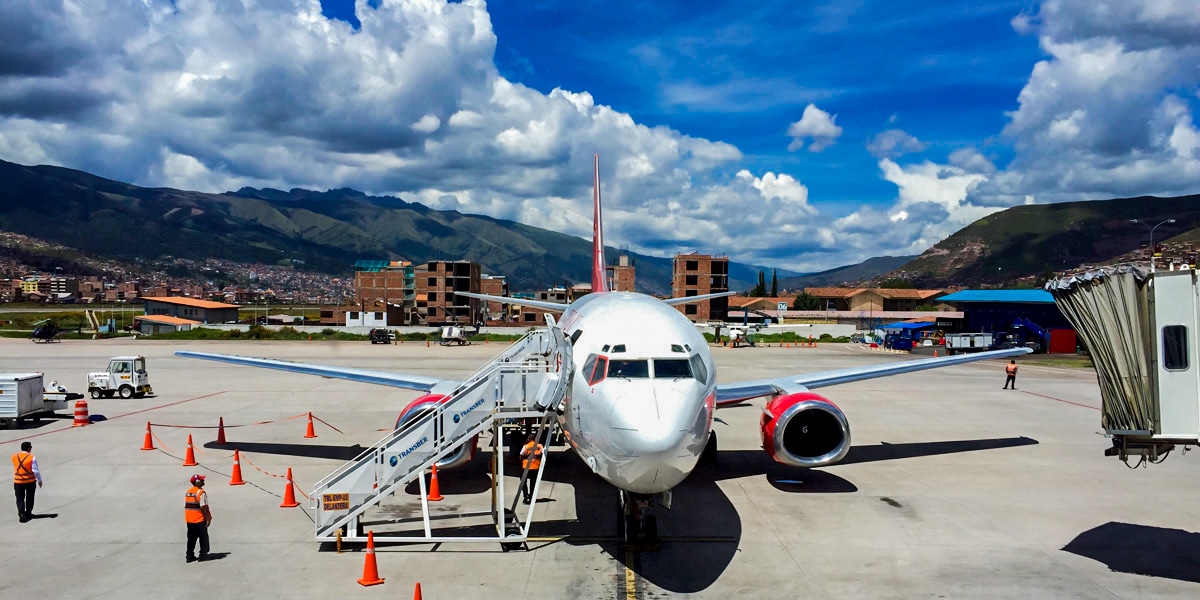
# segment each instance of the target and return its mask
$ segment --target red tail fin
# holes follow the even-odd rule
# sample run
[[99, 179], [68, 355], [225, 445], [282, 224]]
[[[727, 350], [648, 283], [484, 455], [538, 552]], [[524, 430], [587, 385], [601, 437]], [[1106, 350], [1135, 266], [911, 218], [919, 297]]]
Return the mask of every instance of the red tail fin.
[[602, 231], [600, 184], [598, 170], [598, 153], [594, 157], [594, 229], [593, 244], [594, 248], [592, 276], [592, 292], [605, 292], [609, 291], [606, 273], [606, 262], [604, 256], [604, 247]]

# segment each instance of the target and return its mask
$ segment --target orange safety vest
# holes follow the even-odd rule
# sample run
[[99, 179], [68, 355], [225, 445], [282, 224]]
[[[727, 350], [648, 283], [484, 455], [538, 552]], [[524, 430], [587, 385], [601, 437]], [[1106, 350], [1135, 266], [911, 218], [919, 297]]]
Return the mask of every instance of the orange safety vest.
[[187, 491], [185, 498], [185, 519], [187, 523], [201, 523], [205, 522], [205, 517], [201, 508], [200, 499], [205, 492], [199, 487], [194, 486]]
[[32, 470], [33, 455], [25, 451], [21, 451], [12, 456], [12, 460], [14, 468], [14, 473], [13, 478], [14, 484], [27, 484], [36, 482], [36, 477]]
[[1006, 366], [1006, 373], [1011, 376], [1016, 374], [1018, 369], [1017, 365], [1011, 364]]
[[537, 443], [535, 449], [535, 442], [527, 442], [522, 449], [521, 454], [523, 458], [522, 463], [522, 467], [532, 470], [539, 470], [543, 451], [543, 446]]

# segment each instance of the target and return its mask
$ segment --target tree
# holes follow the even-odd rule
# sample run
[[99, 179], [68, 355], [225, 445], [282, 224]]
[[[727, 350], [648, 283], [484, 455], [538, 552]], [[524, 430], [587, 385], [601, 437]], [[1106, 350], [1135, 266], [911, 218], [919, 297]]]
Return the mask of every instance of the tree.
[[771, 285], [770, 297], [778, 297], [778, 291], [777, 270], [773, 269]]
[[880, 283], [879, 287], [885, 289], [914, 289], [915, 287], [911, 281], [907, 279], [897, 277], [884, 280]]
[[758, 274], [758, 283], [747, 295], [751, 297], [766, 297], [765, 276], [764, 271], [760, 270]]
[[811, 295], [803, 291], [794, 299], [792, 306], [792, 310], [819, 310], [819, 299], [815, 296]]

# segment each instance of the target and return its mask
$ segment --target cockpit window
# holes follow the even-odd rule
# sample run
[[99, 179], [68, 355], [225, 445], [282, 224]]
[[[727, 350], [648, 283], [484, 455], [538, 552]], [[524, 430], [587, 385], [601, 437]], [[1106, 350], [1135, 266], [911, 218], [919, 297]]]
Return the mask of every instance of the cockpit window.
[[690, 357], [690, 362], [696, 377], [701, 383], [708, 384], [708, 371], [699, 355], [694, 355]]
[[682, 345], [676, 344], [671, 344], [671, 351], [674, 352], [683, 353], [684, 349]]
[[597, 355], [593, 354], [588, 357], [583, 366], [582, 372], [586, 378], [589, 385], [595, 385], [605, 378], [607, 367], [607, 357]]
[[624, 344], [618, 344], [613, 346], [612, 351], [613, 353], [624, 352], [626, 351], [626, 345]]
[[647, 360], [614, 360], [609, 361], [608, 372], [608, 377], [637, 378], [649, 378], [649, 365]]
[[654, 359], [654, 378], [665, 379], [692, 378], [693, 376], [689, 359], [680, 359]]

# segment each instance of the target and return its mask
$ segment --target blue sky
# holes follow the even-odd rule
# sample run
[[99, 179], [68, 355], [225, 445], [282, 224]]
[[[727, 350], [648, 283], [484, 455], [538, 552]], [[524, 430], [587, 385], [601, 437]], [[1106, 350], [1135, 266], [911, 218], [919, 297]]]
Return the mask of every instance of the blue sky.
[[763, 1], [759, 3], [428, 0], [94, 0], [82, 3], [36, 0], [5, 0], [0, 9], [0, 160], [61, 165], [140, 185], [221, 192], [246, 186], [321, 189], [345, 187], [590, 237], [591, 156], [600, 154], [608, 243], [658, 255], [695, 251], [727, 255], [737, 261], [802, 271], [829, 269], [883, 255], [917, 254], [979, 218], [1018, 204], [1200, 193], [1200, 10], [1181, 0], [1049, 0], [1017, 2]]

